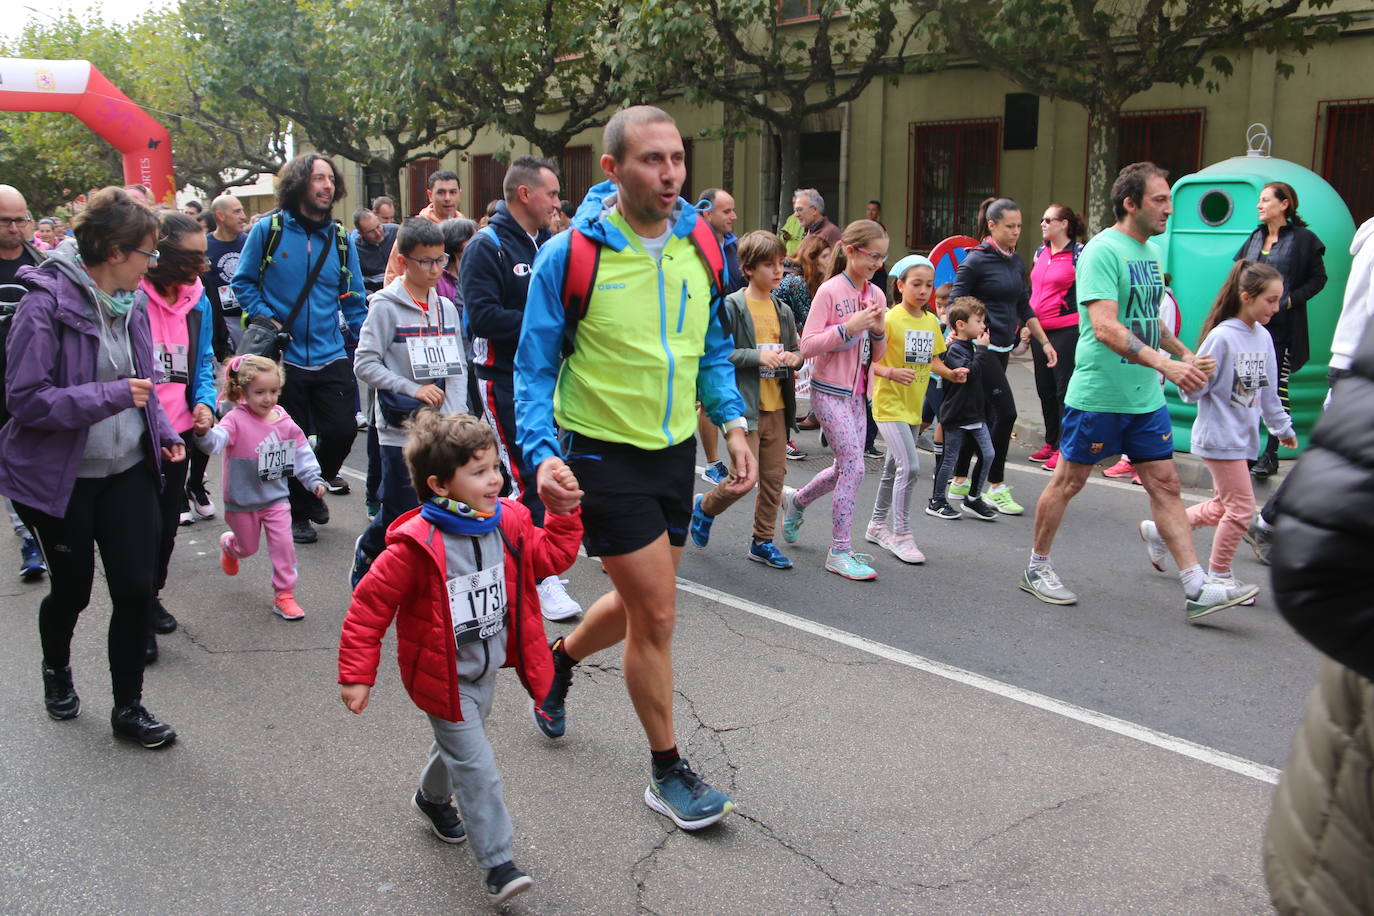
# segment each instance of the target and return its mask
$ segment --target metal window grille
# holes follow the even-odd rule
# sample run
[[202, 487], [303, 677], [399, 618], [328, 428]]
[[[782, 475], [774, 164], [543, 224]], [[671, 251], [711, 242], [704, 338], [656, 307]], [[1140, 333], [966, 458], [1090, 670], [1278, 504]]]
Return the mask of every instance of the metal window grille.
[[1000, 177], [1001, 119], [912, 123], [909, 128], [910, 160], [909, 187], [911, 202], [907, 244], [912, 249], [929, 249], [943, 239], [955, 234], [974, 234], [978, 207], [984, 198], [997, 195]]
[[410, 162], [407, 167], [409, 190], [409, 213], [413, 216], [427, 205], [427, 183], [430, 175], [439, 170], [441, 166], [440, 160], [436, 158], [427, 158]]
[[592, 147], [587, 145], [564, 148], [560, 157], [560, 169], [561, 173], [560, 186], [562, 199], [570, 201], [579, 206], [592, 184]]
[[502, 187], [505, 171], [502, 163], [497, 161], [493, 154], [472, 156], [472, 194], [468, 208], [474, 219], [480, 218], [485, 212], [485, 208], [490, 201], [503, 198]]
[[1186, 175], [1194, 173], [1201, 168], [1202, 142], [1205, 108], [1123, 112], [1120, 117], [1120, 125], [1117, 170], [1132, 162], [1150, 161], [1168, 171], [1171, 184]]
[[1374, 141], [1374, 99], [1323, 100], [1318, 106], [1318, 120], [1314, 140], [1319, 146], [1319, 154], [1314, 154], [1314, 161], [1320, 164], [1320, 173], [1344, 199], [1357, 225], [1374, 215], [1374, 165], [1369, 152]]

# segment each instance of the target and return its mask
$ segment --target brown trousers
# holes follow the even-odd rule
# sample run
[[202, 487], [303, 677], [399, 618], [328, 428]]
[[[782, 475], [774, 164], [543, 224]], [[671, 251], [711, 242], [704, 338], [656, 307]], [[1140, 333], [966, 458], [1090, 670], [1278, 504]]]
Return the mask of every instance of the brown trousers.
[[[759, 473], [752, 536], [758, 541], [773, 540], [776, 524], [776, 519], [785, 478], [787, 433], [783, 410], [759, 411], [757, 429], [747, 432], [747, 442], [758, 463]], [[742, 496], [727, 493], [721, 484], [703, 496], [702, 510], [713, 518], [724, 512]]]

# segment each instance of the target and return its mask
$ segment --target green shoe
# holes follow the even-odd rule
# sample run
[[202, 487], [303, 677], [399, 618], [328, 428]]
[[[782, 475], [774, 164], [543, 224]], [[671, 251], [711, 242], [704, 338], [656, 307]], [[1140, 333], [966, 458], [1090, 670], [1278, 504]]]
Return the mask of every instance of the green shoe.
[[958, 498], [961, 499], [969, 494], [971, 487], [971, 482], [968, 478], [962, 483], [953, 480], [948, 486], [947, 491], [947, 498], [951, 500]]
[[983, 493], [984, 498], [994, 506], [1001, 514], [1012, 515], [1020, 515], [1024, 514], [1024, 508], [1013, 500], [1011, 493], [1011, 488], [1005, 484], [1001, 486]]

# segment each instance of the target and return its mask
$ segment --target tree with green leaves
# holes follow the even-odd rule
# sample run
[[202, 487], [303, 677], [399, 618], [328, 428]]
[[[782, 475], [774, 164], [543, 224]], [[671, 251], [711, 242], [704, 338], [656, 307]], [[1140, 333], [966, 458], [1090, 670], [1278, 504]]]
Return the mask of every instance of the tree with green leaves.
[[[617, 47], [620, 65], [632, 69], [645, 57], [661, 61], [689, 101], [717, 100], [727, 104], [742, 118], [753, 118], [770, 128], [780, 149], [778, 214], [780, 223], [790, 215], [792, 194], [799, 176], [801, 136], [805, 120], [857, 99], [874, 81], [917, 67], [915, 48], [931, 14], [902, 0], [816, 0], [808, 5], [811, 15], [797, 22], [779, 22], [781, 10], [777, 0], [665, 0], [626, 8], [625, 28], [635, 39]], [[938, 57], [922, 57], [920, 67], [938, 66]]]
[[[967, 55], [986, 68], [1003, 73], [1030, 92], [1071, 100], [1087, 109], [1090, 119], [1088, 162], [1088, 223], [1096, 231], [1115, 222], [1109, 198], [1117, 164], [1122, 106], [1132, 97], [1158, 83], [1201, 86], [1213, 92], [1233, 70], [1229, 54], [1239, 49], [1256, 47], [1288, 53], [1305, 54], [1315, 42], [1335, 39], [1344, 17], [1318, 18], [1308, 14], [1331, 7], [1333, 0], [1147, 0], [1125, 4], [1118, 0], [914, 0], [931, 3], [940, 15], [941, 29], [951, 52]], [[1285, 77], [1293, 72], [1292, 65], [1280, 59], [1277, 72]]]
[[443, 94], [436, 75], [454, 67], [451, 38], [434, 19], [416, 19], [393, 5], [348, 0], [185, 0], [181, 7], [194, 34], [197, 53], [215, 90], [236, 95], [297, 126], [308, 142], [322, 153], [343, 157], [381, 175], [387, 193], [399, 200], [401, 170], [410, 162], [429, 157], [440, 158], [470, 145], [481, 120], [461, 95]]

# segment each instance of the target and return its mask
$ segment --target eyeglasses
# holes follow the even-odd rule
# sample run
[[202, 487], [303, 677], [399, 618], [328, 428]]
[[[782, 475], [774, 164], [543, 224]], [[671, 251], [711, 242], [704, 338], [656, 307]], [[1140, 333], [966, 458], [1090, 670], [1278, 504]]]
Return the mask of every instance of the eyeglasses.
[[856, 251], [867, 256], [879, 264], [884, 263], [887, 259], [886, 255], [857, 246], [853, 246], [855, 251]]
[[0, 217], [0, 227], [9, 228], [27, 225], [33, 221], [28, 217]]
[[1056, 221], [1064, 221], [1064, 218], [1058, 217], [1043, 217], [1040, 221], [1041, 225], [1048, 223]]
[[150, 251], [131, 246], [125, 246], [124, 250], [138, 253], [143, 255], [148, 258], [150, 264], [156, 264], [160, 256], [159, 252], [155, 250]]
[[448, 255], [444, 254], [436, 258], [420, 258], [406, 257], [408, 261], [417, 265], [425, 269], [430, 269], [434, 268], [443, 269], [448, 264], [450, 259]]

